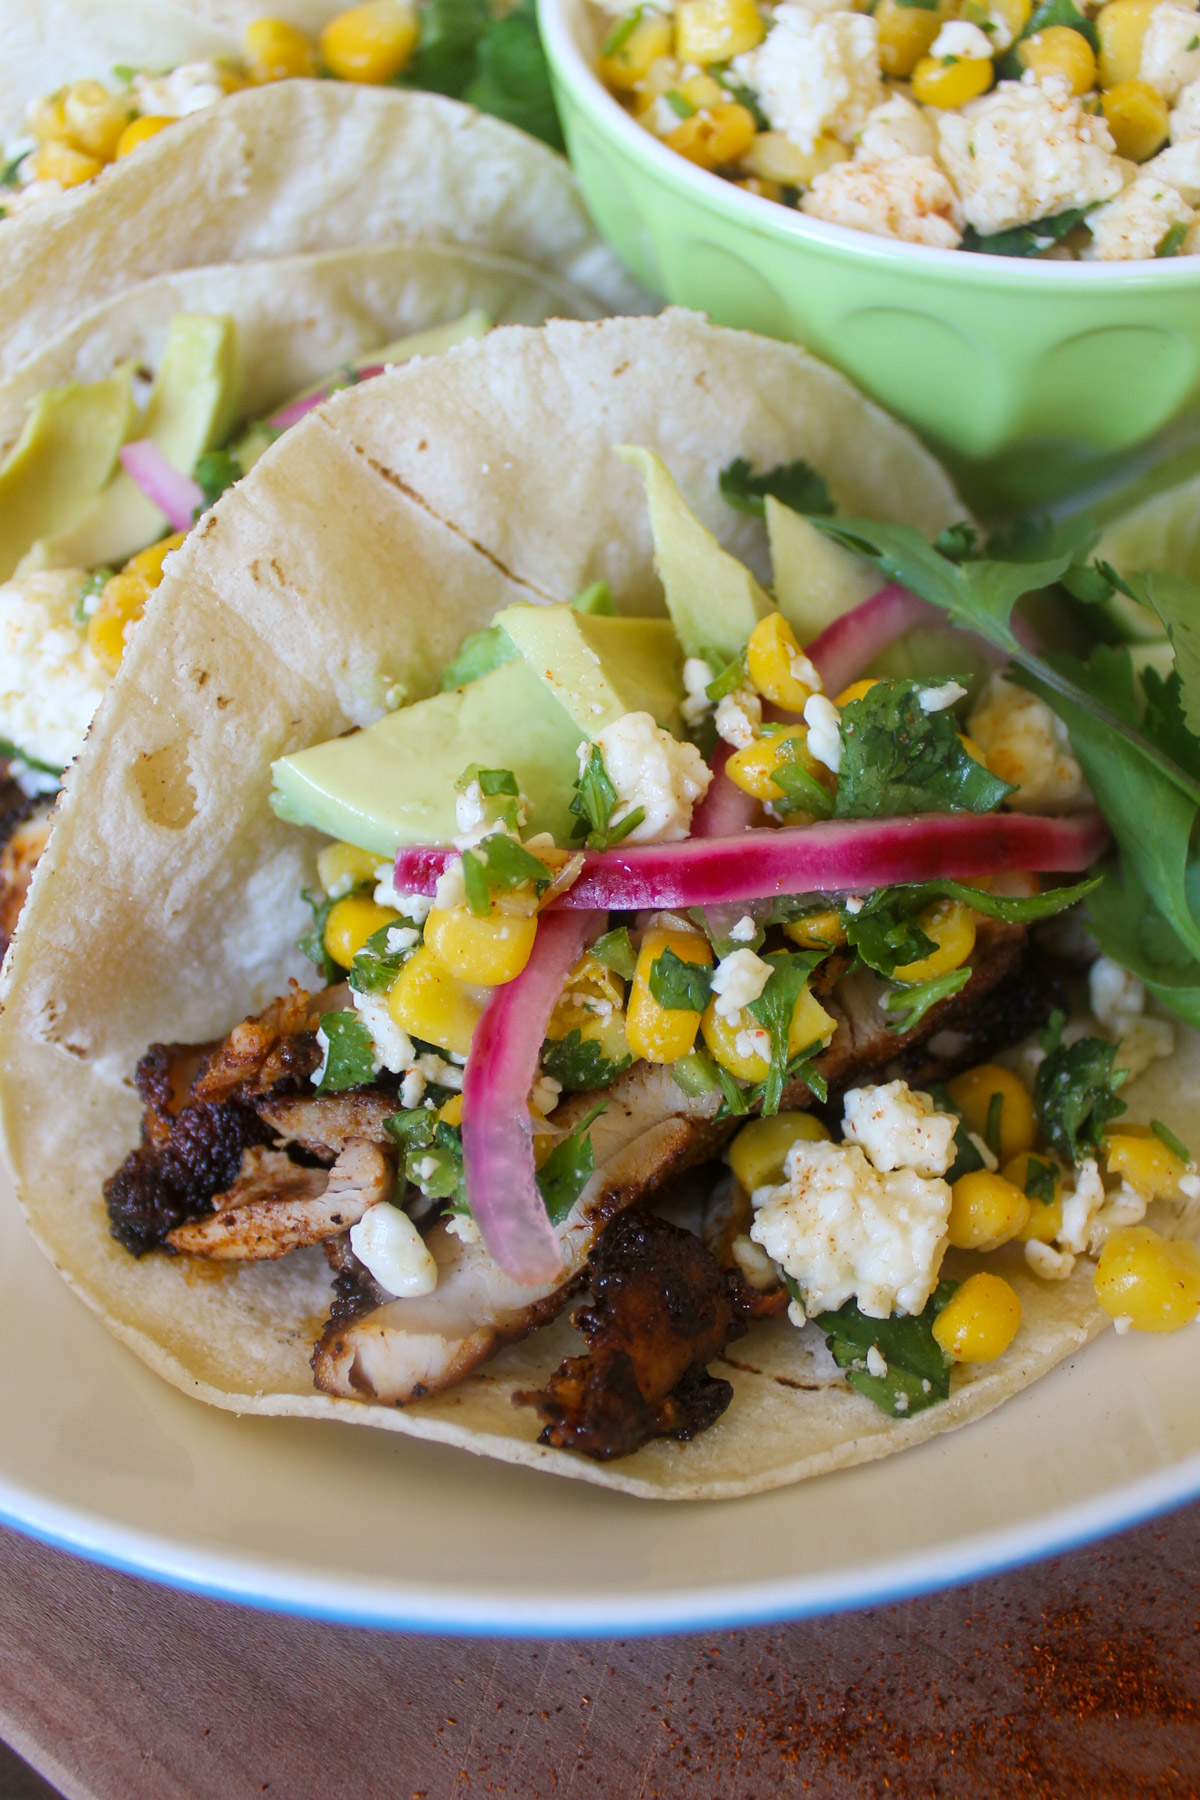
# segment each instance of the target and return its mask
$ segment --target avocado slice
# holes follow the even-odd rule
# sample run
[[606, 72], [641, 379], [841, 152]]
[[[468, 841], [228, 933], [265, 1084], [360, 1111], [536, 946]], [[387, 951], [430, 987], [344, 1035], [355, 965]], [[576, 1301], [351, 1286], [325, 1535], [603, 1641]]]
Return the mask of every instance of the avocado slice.
[[803, 646], [808, 644], [832, 622], [878, 591], [883, 582], [874, 564], [835, 543], [807, 519], [768, 495], [764, 504], [772, 562], [776, 604]]
[[[70, 531], [95, 503], [116, 467], [118, 454], [137, 416], [132, 390], [133, 363], [127, 363], [105, 380], [87, 384], [71, 383], [36, 395], [20, 437], [0, 470], [0, 579], [8, 580], [37, 539]], [[72, 565], [69, 557], [57, 566]]]
[[[238, 386], [236, 333], [233, 321], [228, 315], [176, 314], [171, 321], [163, 353], [144, 414], [134, 430], [137, 437], [153, 439], [173, 467], [190, 476], [201, 453], [227, 440], [236, 416]], [[26, 559], [25, 568], [118, 566], [136, 551], [166, 534], [170, 524], [122, 469], [108, 483], [90, 510], [70, 529], [56, 536], [44, 534]]]
[[592, 738], [626, 712], [647, 712], [668, 729], [679, 730], [682, 692], [682, 652], [673, 626], [667, 620], [584, 614], [571, 605], [514, 605], [497, 614], [494, 624], [505, 630], [530, 668], [587, 737]]
[[619, 446], [615, 452], [622, 461], [639, 470], [644, 479], [655, 548], [655, 568], [664, 586], [666, 603], [685, 654], [692, 657], [711, 649], [729, 661], [741, 652], [758, 620], [775, 609], [771, 600], [744, 565], [725, 550], [689, 509], [663, 460], [654, 453], [638, 447]]
[[306, 825], [390, 859], [402, 845], [449, 845], [457, 831], [455, 784], [470, 764], [511, 770], [531, 804], [528, 829], [568, 840], [574, 820], [568, 809], [578, 775], [577, 747], [585, 735], [519, 656], [460, 689], [432, 696], [392, 713], [364, 729], [281, 758], [273, 764], [272, 808], [280, 819]]

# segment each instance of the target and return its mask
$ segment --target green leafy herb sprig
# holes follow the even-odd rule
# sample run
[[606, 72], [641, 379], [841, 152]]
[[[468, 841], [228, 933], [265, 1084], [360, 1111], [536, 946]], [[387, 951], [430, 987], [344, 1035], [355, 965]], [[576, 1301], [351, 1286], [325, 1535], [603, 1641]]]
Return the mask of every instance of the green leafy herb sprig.
[[574, 1028], [560, 1039], [546, 1041], [541, 1058], [541, 1064], [544, 1071], [560, 1083], [563, 1089], [570, 1092], [585, 1092], [609, 1086], [633, 1062], [630, 1054], [615, 1060], [606, 1058], [601, 1044], [594, 1039], [584, 1039], [580, 1028]]
[[321, 1020], [321, 1029], [328, 1045], [324, 1069], [316, 1090], [318, 1094], [336, 1093], [372, 1082], [376, 1068], [375, 1046], [367, 1025], [355, 1010], [325, 1013]]
[[835, 813], [838, 818], [893, 817], [930, 812], [966, 811], [983, 814], [997, 810], [1014, 788], [993, 774], [964, 747], [952, 708], [924, 711], [920, 697], [932, 684], [916, 680], [879, 680], [866, 693], [843, 708], [841, 728], [842, 750]]
[[[952, 1365], [932, 1335], [933, 1324], [958, 1287], [956, 1281], [942, 1280], [920, 1314], [876, 1319], [864, 1315], [853, 1300], [836, 1311], [819, 1314], [814, 1322], [827, 1334], [826, 1344], [850, 1384], [892, 1417], [909, 1417], [949, 1397]], [[887, 1365], [887, 1374], [877, 1377], [867, 1369], [867, 1354], [874, 1347]], [[796, 1296], [795, 1286], [789, 1279], [788, 1286]]]
[[1047, 1054], [1037, 1073], [1034, 1100], [1041, 1132], [1062, 1157], [1074, 1163], [1102, 1148], [1105, 1125], [1128, 1110], [1116, 1091], [1127, 1078], [1128, 1071], [1114, 1068], [1117, 1045], [1097, 1037], [1083, 1037], [1069, 1044], [1062, 1042], [1063, 1014], [1056, 1012], [1041, 1039]]
[[624, 840], [645, 819], [645, 809], [641, 806], [634, 808], [614, 827], [609, 823], [618, 803], [617, 792], [607, 772], [600, 747], [594, 742], [590, 747], [569, 808], [578, 820], [572, 832], [575, 840], [583, 840], [589, 848], [600, 850], [609, 848]]

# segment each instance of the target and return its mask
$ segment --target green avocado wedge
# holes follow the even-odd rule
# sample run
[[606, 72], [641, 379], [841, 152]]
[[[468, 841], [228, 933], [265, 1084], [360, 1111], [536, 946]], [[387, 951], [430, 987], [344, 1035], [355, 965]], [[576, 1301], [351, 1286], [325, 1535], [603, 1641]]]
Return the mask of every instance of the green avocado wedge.
[[[73, 383], [45, 390], [34, 401], [20, 436], [0, 471], [0, 579], [8, 580], [37, 539], [69, 532], [93, 508], [117, 466], [118, 453], [137, 416], [132, 390], [133, 363], [122, 365], [107, 379], [89, 384]], [[56, 563], [37, 566], [75, 566], [75, 559], [67, 555]]]
[[682, 655], [674, 627], [669, 620], [615, 617], [584, 613], [567, 604], [545, 606], [515, 605], [498, 614], [492, 624], [504, 628], [529, 667], [587, 737], [592, 738], [627, 712], [649, 712], [660, 726], [679, 731], [682, 693]]

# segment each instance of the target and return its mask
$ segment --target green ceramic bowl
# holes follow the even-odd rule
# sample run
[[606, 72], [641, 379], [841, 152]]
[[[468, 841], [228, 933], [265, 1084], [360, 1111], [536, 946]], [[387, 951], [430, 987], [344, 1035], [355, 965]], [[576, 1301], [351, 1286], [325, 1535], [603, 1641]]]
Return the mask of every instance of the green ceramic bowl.
[[632, 120], [593, 73], [597, 34], [585, 0], [539, 0], [540, 23], [571, 159], [599, 227], [638, 278], [669, 301], [705, 311], [718, 322], [804, 343], [954, 459], [1026, 470], [1118, 452], [1144, 440], [1200, 398], [1200, 257], [1118, 264], [1025, 261], [926, 248], [828, 225], [756, 196], [686, 162]]

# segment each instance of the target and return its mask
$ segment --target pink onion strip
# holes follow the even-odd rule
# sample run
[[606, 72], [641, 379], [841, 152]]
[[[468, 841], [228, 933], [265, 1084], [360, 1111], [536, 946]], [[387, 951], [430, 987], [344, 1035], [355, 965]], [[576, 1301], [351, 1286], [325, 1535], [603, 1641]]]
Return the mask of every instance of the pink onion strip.
[[[267, 423], [273, 430], [281, 432], [287, 430], [310, 412], [330, 398], [333, 393], [340, 390], [340, 384], [333, 380], [316, 393], [299, 398], [268, 418]], [[366, 366], [357, 372], [357, 384], [385, 373], [385, 364]]]
[[197, 508], [203, 506], [204, 496], [199, 484], [172, 466], [156, 442], [148, 438], [123, 445], [119, 453], [122, 467], [150, 502], [162, 512], [175, 531], [190, 531]]
[[725, 772], [725, 765], [732, 751], [729, 745], [719, 742], [712, 760], [713, 778], [707, 793], [693, 815], [691, 834], [693, 838], [712, 839], [732, 836], [751, 827], [758, 813], [758, 802], [734, 784]]
[[[1009, 660], [1004, 653], [967, 628], [949, 623], [946, 613], [900, 585], [890, 584], [834, 621], [807, 646], [807, 654], [820, 674], [826, 691], [833, 697], [861, 676], [873, 660], [898, 639], [916, 627], [939, 627], [944, 636], [963, 639], [973, 652], [998, 668]], [[1011, 623], [1015, 636], [1025, 649], [1037, 650], [1038, 639], [1027, 623], [1014, 612]]]
[[476, 1029], [464, 1075], [462, 1125], [464, 1176], [472, 1214], [491, 1257], [517, 1282], [531, 1287], [552, 1281], [562, 1268], [561, 1250], [537, 1185], [529, 1100], [548, 1023], [569, 974], [587, 944], [603, 929], [604, 915], [596, 911], [549, 911], [540, 916], [532, 954], [520, 976], [496, 989]]
[[[717, 904], [794, 893], [867, 891], [876, 887], [942, 878], [975, 879], [1007, 871], [1072, 874], [1088, 868], [1108, 842], [1108, 830], [1100, 813], [1091, 810], [1062, 818], [1020, 814], [934, 814], [879, 820], [824, 821], [805, 827], [759, 829], [724, 838], [630, 847], [587, 853], [581, 877], [556, 904], [563, 908], [637, 909]], [[395, 867], [396, 890], [430, 894], [454, 849], [416, 848], [399, 851]]]

